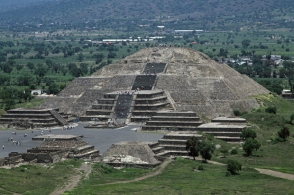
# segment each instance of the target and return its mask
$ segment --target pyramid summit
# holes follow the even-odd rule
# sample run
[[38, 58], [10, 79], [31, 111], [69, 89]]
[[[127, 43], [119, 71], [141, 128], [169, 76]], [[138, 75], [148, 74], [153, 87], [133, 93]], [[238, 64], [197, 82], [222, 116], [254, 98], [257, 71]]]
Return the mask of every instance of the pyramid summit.
[[[109, 117], [119, 109], [123, 113], [123, 109], [127, 109], [125, 115], [143, 115], [147, 113], [153, 114], [158, 111], [175, 111], [179, 112], [192, 111], [197, 113], [197, 115], [211, 118], [219, 116], [231, 116], [234, 110], [249, 111], [253, 108], [259, 107], [258, 102], [251, 96], [270, 93], [269, 91], [245, 75], [239, 73], [227, 65], [217, 63], [204, 54], [191, 49], [170, 47], [155, 47], [144, 49], [121, 60], [114, 64], [111, 64], [102, 68], [89, 77], [81, 77], [74, 80], [56, 96], [48, 99], [39, 107], [44, 108], [58, 108], [65, 113], [81, 117], [87, 115], [91, 116], [100, 115], [104, 115]], [[120, 94], [129, 95], [133, 94], [132, 98], [120, 97]], [[104, 112], [96, 113], [97, 109]], [[123, 102], [126, 106], [119, 105]]]

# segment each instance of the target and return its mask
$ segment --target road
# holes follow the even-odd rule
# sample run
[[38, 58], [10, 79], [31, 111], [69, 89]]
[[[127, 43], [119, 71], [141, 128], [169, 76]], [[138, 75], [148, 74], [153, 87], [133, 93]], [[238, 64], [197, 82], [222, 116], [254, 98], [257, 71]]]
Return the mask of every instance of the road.
[[[84, 129], [85, 124], [79, 122], [74, 129], [62, 130], [62, 128], [57, 128], [51, 129], [51, 134], [48, 129], [42, 129], [30, 130], [0, 130], [0, 158], [7, 157], [10, 152], [26, 152], [30, 148], [36, 147], [43, 142], [37, 141], [32, 141], [32, 137], [36, 135], [40, 135], [43, 130], [43, 135], [50, 134], [84, 135], [83, 141], [89, 142], [89, 144], [94, 145], [96, 149], [100, 151], [100, 154], [102, 154], [114, 143], [125, 141], [141, 141], [156, 142], [163, 137], [163, 134], [155, 133], [147, 133], [137, 132], [134, 130], [140, 126], [138, 125], [131, 125], [118, 129]], [[16, 145], [11, 142], [7, 142], [9, 137], [11, 137], [16, 141], [21, 142], [21, 145]], [[16, 135], [12, 134], [12, 132], [16, 132]], [[26, 132], [27, 136], [23, 137]], [[1, 147], [4, 146], [4, 149]]]

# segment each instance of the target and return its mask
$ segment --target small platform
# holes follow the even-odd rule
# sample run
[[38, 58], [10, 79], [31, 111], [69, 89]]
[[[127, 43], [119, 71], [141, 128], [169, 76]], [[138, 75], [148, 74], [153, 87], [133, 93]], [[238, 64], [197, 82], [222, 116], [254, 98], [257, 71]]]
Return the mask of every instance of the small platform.
[[32, 138], [33, 141], [43, 141], [44, 139], [47, 140], [71, 140], [78, 139], [83, 137], [83, 135], [68, 135], [52, 134], [47, 134], [45, 135], [40, 135]]

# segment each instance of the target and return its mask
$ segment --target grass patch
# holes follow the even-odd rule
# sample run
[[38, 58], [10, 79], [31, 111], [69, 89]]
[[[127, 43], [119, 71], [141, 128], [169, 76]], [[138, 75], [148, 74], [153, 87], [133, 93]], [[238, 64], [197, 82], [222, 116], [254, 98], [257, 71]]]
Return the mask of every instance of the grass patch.
[[8, 193], [1, 193], [1, 190], [7, 190], [5, 191], [29, 195], [36, 195], [49, 194], [58, 186], [62, 185], [65, 181], [65, 179], [69, 177], [75, 173], [74, 168], [80, 166], [81, 162], [77, 161], [69, 160], [70, 161], [59, 162], [46, 167], [39, 165], [22, 165], [22, 166], [10, 169], [0, 169], [0, 193], [4, 194]]

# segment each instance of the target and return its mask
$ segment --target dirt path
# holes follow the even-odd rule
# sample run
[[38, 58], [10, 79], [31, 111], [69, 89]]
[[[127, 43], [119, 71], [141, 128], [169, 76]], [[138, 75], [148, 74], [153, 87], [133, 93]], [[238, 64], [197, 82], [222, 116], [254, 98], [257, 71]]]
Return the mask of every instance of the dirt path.
[[136, 178], [132, 180], [124, 181], [120, 181], [104, 184], [100, 184], [103, 185], [117, 184], [124, 183], [130, 183], [139, 181], [155, 176], [162, 173], [162, 172], [169, 163], [173, 161], [172, 159], [169, 159], [165, 161], [159, 166], [159, 169], [154, 172], [152, 172], [148, 174], [141, 177]]
[[70, 190], [77, 186], [83, 175], [87, 180], [92, 170], [92, 165], [88, 163], [84, 162], [78, 170], [79, 173], [78, 174], [73, 176], [69, 179], [65, 185], [51, 193], [50, 195], [58, 195], [62, 194], [66, 191]]
[[266, 169], [255, 168], [255, 171], [256, 169], [259, 173], [268, 175], [276, 177], [285, 179], [290, 180], [294, 180], [294, 175], [292, 174], [290, 174], [279, 172]]

